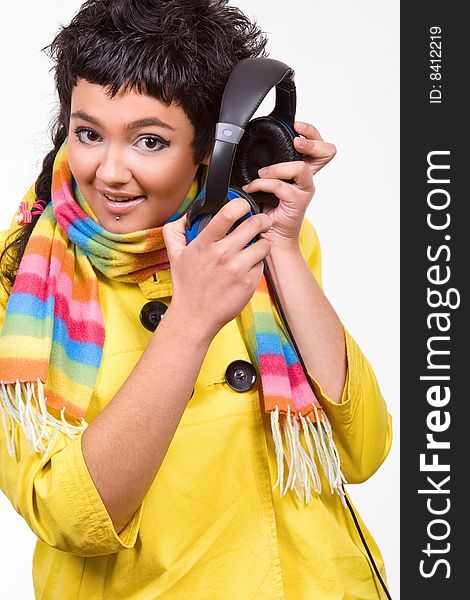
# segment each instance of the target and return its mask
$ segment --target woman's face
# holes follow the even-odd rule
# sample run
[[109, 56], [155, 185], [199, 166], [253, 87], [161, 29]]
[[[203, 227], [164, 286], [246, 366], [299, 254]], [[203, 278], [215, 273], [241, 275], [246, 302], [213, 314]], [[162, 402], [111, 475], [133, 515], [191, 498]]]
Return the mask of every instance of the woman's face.
[[[169, 106], [154, 98], [134, 91], [121, 92], [112, 99], [107, 96], [102, 86], [79, 79], [72, 93], [70, 126], [68, 142], [68, 155], [71, 172], [84, 196], [104, 228], [114, 233], [126, 233], [160, 226], [173, 215], [184, 200], [193, 181], [199, 165], [195, 164], [191, 144], [194, 137], [194, 128], [183, 109], [173, 103]], [[117, 201], [124, 198], [136, 198], [132, 200]]]

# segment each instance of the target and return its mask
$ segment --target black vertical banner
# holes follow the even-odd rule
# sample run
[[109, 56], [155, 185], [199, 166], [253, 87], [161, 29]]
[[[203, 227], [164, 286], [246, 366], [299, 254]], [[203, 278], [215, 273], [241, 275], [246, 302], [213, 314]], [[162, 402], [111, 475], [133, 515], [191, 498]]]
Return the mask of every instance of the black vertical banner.
[[470, 532], [470, 505], [468, 488], [470, 426], [469, 411], [470, 354], [468, 301], [470, 268], [470, 199], [467, 181], [470, 176], [470, 157], [469, 104], [466, 97], [469, 77], [465, 50], [468, 37], [468, 24], [459, 3], [429, 1], [417, 4], [403, 2], [401, 8], [401, 351], [401, 600], [456, 598], [469, 598], [467, 577], [470, 572], [466, 542]]

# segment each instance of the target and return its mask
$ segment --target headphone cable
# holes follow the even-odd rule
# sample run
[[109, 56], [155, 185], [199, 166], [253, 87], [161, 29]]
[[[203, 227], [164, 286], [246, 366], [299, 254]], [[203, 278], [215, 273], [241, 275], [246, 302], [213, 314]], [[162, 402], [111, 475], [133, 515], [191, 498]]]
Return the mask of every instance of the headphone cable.
[[[290, 328], [280, 300], [273, 282], [269, 268], [265, 259], [263, 260], [264, 273], [274, 296], [277, 307], [284, 325], [286, 329], [291, 342], [294, 348], [308, 383], [314, 393], [315, 391], [308, 372], [294, 337]], [[377, 566], [360, 527], [359, 523], [349, 500], [345, 493], [346, 502], [359, 535], [379, 581], [388, 599], [392, 600], [391, 596], [381, 576]], [[342, 483], [343, 492], [345, 492], [344, 487]]]
[[[359, 534], [362, 542], [366, 550], [370, 560], [372, 564], [376, 574], [389, 600], [392, 600], [389, 592], [382, 578], [368, 546], [362, 531], [359, 525], [357, 518], [349, 500], [349, 499], [345, 493], [345, 499]], [[344, 485], [342, 485], [343, 489], [344, 492]]]

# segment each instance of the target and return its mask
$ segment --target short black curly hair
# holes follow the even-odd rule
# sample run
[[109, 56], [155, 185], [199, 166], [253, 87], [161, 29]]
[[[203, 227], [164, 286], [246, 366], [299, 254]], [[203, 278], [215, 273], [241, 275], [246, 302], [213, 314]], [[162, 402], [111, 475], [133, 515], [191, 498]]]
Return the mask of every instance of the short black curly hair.
[[[226, 0], [86, 0], [67, 26], [62, 26], [50, 45], [42, 49], [53, 61], [54, 78], [59, 100], [59, 109], [51, 125], [53, 148], [45, 157], [35, 187], [36, 197], [50, 203], [53, 164], [56, 155], [69, 132], [72, 90], [80, 79], [103, 86], [111, 98], [119, 92], [133, 89], [169, 104], [173, 102], [182, 107], [195, 130], [195, 137], [192, 143], [194, 162], [198, 165], [212, 150], [223, 91], [232, 70], [239, 61], [246, 58], [267, 56], [266, 50], [267, 38], [260, 28], [237, 8], [230, 6]], [[9, 239], [0, 257], [0, 279], [6, 290], [5, 282], [12, 286], [27, 243], [38, 217], [34, 215], [32, 222], [24, 226]]]
[[61, 30], [46, 50], [55, 62], [55, 81], [61, 105], [65, 108], [70, 106], [72, 90], [80, 77], [105, 87], [112, 98], [121, 90], [134, 89], [170, 104], [174, 102], [182, 107], [196, 130], [193, 148], [195, 163], [200, 163], [211, 151], [222, 94], [228, 78], [236, 63], [248, 57], [265, 56], [266, 35], [237, 8], [228, 5], [226, 0], [88, 0], [82, 6], [69, 25]]

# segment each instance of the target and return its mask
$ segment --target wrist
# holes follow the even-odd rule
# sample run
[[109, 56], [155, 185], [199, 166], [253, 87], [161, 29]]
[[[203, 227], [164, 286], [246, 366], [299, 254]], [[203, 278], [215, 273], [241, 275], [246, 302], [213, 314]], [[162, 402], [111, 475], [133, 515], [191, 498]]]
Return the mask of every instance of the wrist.
[[300, 245], [298, 240], [291, 243], [279, 244], [272, 244], [270, 251], [265, 260], [270, 268], [275, 269], [279, 269], [288, 268], [288, 265], [291, 265], [300, 261], [304, 262], [304, 259], [300, 249]]
[[202, 317], [202, 312], [195, 310], [194, 305], [189, 305], [186, 303], [177, 301], [173, 297], [165, 314], [164, 320], [166, 319], [176, 326], [182, 335], [192, 343], [204, 345], [208, 347], [217, 332], [213, 332], [206, 319]]
[[302, 255], [301, 253], [299, 240], [294, 240], [290, 242], [280, 243], [271, 243], [271, 247], [270, 252], [268, 256], [278, 260], [284, 258], [294, 258]]
[[296, 278], [303, 270], [306, 264], [300, 249], [299, 245], [291, 244], [293, 245], [272, 246], [270, 253], [265, 259], [267, 267], [277, 291], [280, 296], [283, 297], [283, 286], [292, 283], [292, 278]]

